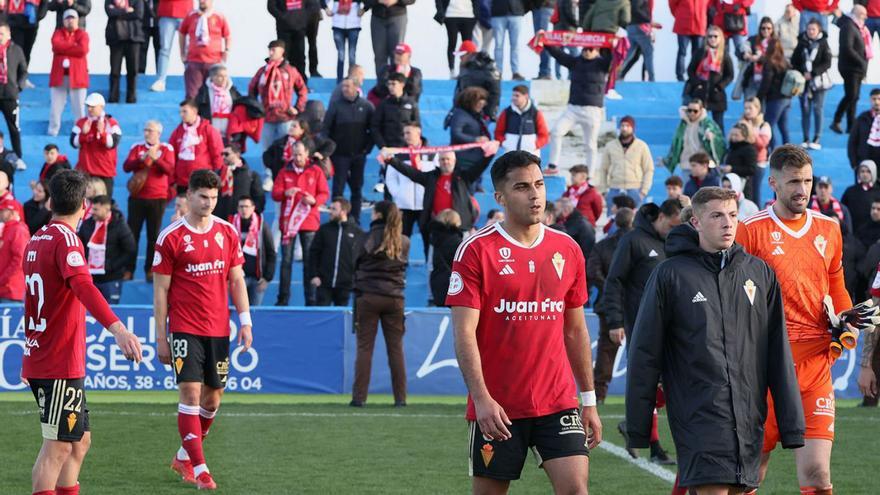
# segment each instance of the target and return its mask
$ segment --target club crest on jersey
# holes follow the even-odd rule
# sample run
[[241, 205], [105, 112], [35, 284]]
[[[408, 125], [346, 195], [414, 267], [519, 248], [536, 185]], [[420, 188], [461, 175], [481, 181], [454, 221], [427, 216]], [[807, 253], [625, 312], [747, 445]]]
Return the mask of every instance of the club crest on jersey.
[[818, 235], [814, 240], [813, 243], [820, 255], [825, 256], [825, 252], [827, 245], [827, 240], [822, 235]]
[[552, 262], [557, 274], [559, 279], [562, 280], [563, 272], [565, 264], [565, 260], [559, 252], [556, 252], [552, 258]]
[[745, 283], [743, 287], [751, 305], [753, 305], [757, 287], [751, 279], [748, 279]]
[[223, 247], [223, 235], [219, 232], [218, 231], [215, 235], [214, 239], [215, 241], [222, 250]]

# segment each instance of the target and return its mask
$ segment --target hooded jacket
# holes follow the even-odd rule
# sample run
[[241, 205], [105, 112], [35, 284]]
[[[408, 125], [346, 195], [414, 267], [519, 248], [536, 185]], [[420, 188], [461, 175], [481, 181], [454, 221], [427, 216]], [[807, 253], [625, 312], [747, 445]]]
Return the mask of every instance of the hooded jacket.
[[[320, 7], [318, 0], [306, 0], [302, 2], [301, 8], [295, 9], [288, 9], [286, 0], [267, 0], [267, 9], [270, 15], [275, 19], [277, 32], [305, 32], [309, 19], [313, 10]], [[292, 46], [287, 49], [293, 49]]]
[[[88, 88], [90, 84], [87, 57], [89, 53], [90, 39], [84, 28], [81, 27], [73, 31], [68, 31], [63, 28], [56, 29], [51, 38], [51, 42], [53, 57], [49, 81], [49, 87], [59, 87], [63, 85], [66, 75], [71, 88], [75, 89]], [[65, 71], [65, 60], [68, 66]]]
[[432, 267], [429, 280], [429, 284], [434, 305], [439, 306], [445, 306], [445, 301], [449, 286], [454, 255], [463, 238], [463, 233], [459, 227], [449, 226], [435, 221], [430, 224], [430, 237], [433, 248]]
[[654, 228], [651, 217], [656, 219], [660, 208], [653, 204], [648, 204], [639, 209], [635, 217], [633, 230], [623, 235], [616, 249], [605, 281], [603, 306], [608, 328], [613, 329], [625, 327], [628, 339], [635, 322], [644, 288], [654, 268], [665, 259], [664, 240]]
[[743, 183], [743, 179], [737, 174], [732, 172], [725, 175], [723, 178], [729, 181], [731, 185], [731, 189], [738, 193], [738, 219], [741, 221], [746, 219], [760, 211], [757, 205], [746, 197], [743, 193], [744, 184]]
[[864, 78], [868, 67], [868, 60], [866, 54], [865, 44], [859, 28], [850, 16], [844, 15], [837, 20], [837, 24], [839, 28], [839, 42], [838, 69], [841, 74], [845, 74], [849, 77], [860, 78]]
[[734, 484], [756, 487], [758, 483], [768, 392], [772, 395], [783, 448], [796, 448], [804, 445], [804, 414], [785, 323], [781, 291], [772, 269], [761, 260], [748, 254], [736, 243], [728, 250], [725, 264], [720, 253], [711, 254], [700, 248], [698, 233], [688, 225], [680, 225], [671, 232], [666, 241], [667, 260], [660, 264], [650, 277], [629, 344], [626, 407], [628, 448], [648, 447], [658, 383], [662, 376], [671, 430], [678, 455], [679, 486], [686, 487], [705, 484]]
[[380, 102], [372, 116], [371, 127], [371, 134], [373, 141], [378, 148], [389, 146], [405, 146], [403, 135], [404, 127], [409, 123], [420, 123], [420, 119], [418, 103], [410, 97], [404, 95], [400, 98], [389, 96]]
[[[798, 43], [791, 57], [791, 64], [793, 68], [805, 74], [809, 71], [814, 79], [830, 69], [832, 62], [832, 54], [827, 39], [827, 35], [823, 30], [817, 40], [812, 40], [807, 36], [806, 32], [800, 34], [798, 38]], [[812, 59], [811, 70], [807, 71], [807, 61], [811, 59], [811, 50], [814, 47], [816, 51], [816, 57]]]
[[307, 281], [318, 276], [321, 280], [321, 287], [327, 288], [352, 290], [354, 284], [355, 264], [355, 256], [364, 240], [365, 234], [353, 220], [349, 219], [345, 222], [330, 221], [320, 226], [310, 247], [310, 254], [311, 266], [307, 267], [308, 272]]
[[874, 116], [872, 110], [866, 110], [857, 116], [849, 133], [847, 148], [847, 153], [851, 168], [856, 169], [861, 162], [865, 160], [871, 160], [876, 163], [880, 163], [880, 147], [869, 145], [867, 141], [871, 132], [871, 128], [874, 120]]
[[488, 54], [481, 52], [476, 52], [461, 66], [454, 93], [453, 101], [461, 91], [469, 87], [481, 87], [489, 93], [484, 113], [494, 120], [498, 110], [501, 92], [500, 83], [501, 76], [493, 60]]
[[587, 260], [587, 278], [591, 286], [597, 287], [597, 296], [593, 301], [593, 311], [604, 318], [604, 310], [602, 305], [603, 299], [605, 281], [615, 252], [621, 238], [632, 229], [628, 227], [624, 229], [619, 228], [614, 232], [597, 243], [593, 247]]
[[113, 46], [123, 42], [142, 43], [146, 41], [143, 25], [143, 21], [145, 14], [145, 6], [143, 0], [138, 0], [130, 1], [129, 3], [133, 11], [129, 12], [125, 9], [116, 6], [114, 0], [105, 0], [105, 5], [104, 9], [108, 19], [105, 30], [105, 38], [107, 46]]
[[[717, 123], [707, 115], [704, 109], [699, 121], [695, 124], [699, 126], [699, 137], [703, 147], [703, 151], [707, 153], [711, 159], [718, 163], [726, 152], [726, 144], [723, 133]], [[681, 107], [679, 111], [681, 118], [679, 125], [672, 139], [669, 151], [664, 160], [666, 166], [671, 173], [679, 166], [684, 148], [685, 142], [685, 133], [688, 125], [688, 121], [685, 115], [685, 107]], [[712, 134], [711, 140], [707, 134], [710, 130]]]
[[711, 0], [668, 0], [669, 9], [674, 19], [673, 32], [678, 35], [691, 36], [705, 36], [708, 25], [708, 8]]
[[880, 199], [880, 186], [877, 185], [877, 173], [876, 164], [870, 162], [860, 166], [866, 167], [870, 170], [872, 178], [871, 184], [867, 189], [861, 184], [857, 183], [848, 187], [841, 198], [841, 203], [849, 208], [852, 219], [853, 231], [857, 233], [866, 225], [871, 222], [870, 215], [871, 204], [876, 200]]

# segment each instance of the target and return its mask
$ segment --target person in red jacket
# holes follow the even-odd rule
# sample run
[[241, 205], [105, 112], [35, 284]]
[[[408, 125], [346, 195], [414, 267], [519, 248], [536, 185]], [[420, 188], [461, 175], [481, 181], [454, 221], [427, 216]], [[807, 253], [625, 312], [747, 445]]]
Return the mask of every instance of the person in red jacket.
[[[146, 254], [144, 265], [146, 279], [152, 282], [152, 266], [154, 247], [159, 234], [163, 216], [168, 197], [169, 181], [173, 176], [175, 161], [175, 150], [170, 144], [160, 142], [163, 129], [161, 122], [150, 120], [144, 126], [144, 140], [132, 145], [123, 166], [124, 172], [133, 172], [132, 180], [136, 187], [129, 186], [130, 196], [128, 202], [128, 225], [135, 239], [136, 253], [142, 226], [146, 221]], [[127, 271], [131, 273], [135, 271], [135, 259], [132, 259]], [[135, 184], [142, 184], [139, 188]]]
[[188, 15], [179, 27], [180, 37], [179, 41], [181, 56], [185, 66], [184, 79], [187, 99], [195, 98], [208, 76], [209, 70], [213, 65], [226, 62], [228, 53], [231, 48], [231, 35], [229, 25], [224, 15], [213, 11], [214, 0], [199, 0], [199, 8]]
[[[748, 48], [748, 10], [754, 2], [754, 0], [713, 0], [710, 8], [714, 14], [711, 24], [721, 28], [728, 43], [727, 48], [728, 53], [734, 53], [741, 61]], [[730, 44], [731, 40], [733, 44], [734, 52], [730, 52]]]
[[55, 30], [51, 40], [53, 57], [49, 81], [51, 100], [51, 107], [47, 134], [51, 136], [57, 136], [61, 126], [61, 117], [69, 96], [74, 121], [84, 117], [84, 105], [89, 83], [89, 75], [87, 61], [90, 40], [87, 31], [79, 28], [79, 17], [76, 10], [69, 9], [64, 12], [63, 26]]
[[585, 165], [573, 165], [569, 170], [571, 177], [572, 184], [563, 194], [562, 198], [569, 200], [590, 224], [595, 228], [597, 220], [601, 217], [604, 203], [602, 196], [588, 181], [589, 175], [589, 168]]
[[220, 170], [223, 165], [221, 154], [224, 147], [221, 134], [211, 124], [207, 119], [203, 119], [198, 115], [198, 104], [194, 100], [188, 99], [180, 103], [180, 110], [181, 122], [171, 135], [169, 142], [175, 152], [174, 179], [178, 194], [185, 194], [191, 173], [195, 170], [204, 169]]
[[685, 73], [688, 66], [686, 58], [688, 44], [690, 45], [692, 57], [703, 45], [708, 25], [708, 7], [711, 0], [668, 0], [670, 11], [674, 18], [673, 32], [677, 35], [678, 45], [676, 64], [676, 77], [678, 81], [685, 82]]
[[17, 210], [17, 202], [8, 199], [0, 202], [0, 225], [2, 225], [2, 235], [0, 235], [0, 257], [3, 261], [0, 265], [0, 303], [6, 303], [23, 302], [25, 289], [25, 278], [23, 270], [23, 259], [26, 246], [30, 238], [30, 234], [27, 226]]
[[[261, 139], [264, 151], [268, 149], [276, 140], [286, 135], [292, 121], [297, 115], [305, 110], [308, 94], [308, 89], [300, 72], [285, 59], [285, 42], [280, 40], [274, 40], [268, 44], [269, 56], [266, 60], [266, 64], [259, 69], [249, 83], [248, 93], [251, 97], [259, 98], [263, 105], [266, 115]], [[294, 92], [296, 96], [296, 105], [292, 104]]]
[[293, 146], [293, 159], [284, 166], [275, 180], [272, 192], [273, 201], [281, 202], [279, 224], [282, 241], [282, 255], [280, 284], [276, 306], [287, 306], [290, 298], [290, 289], [295, 237], [299, 239], [302, 251], [303, 275], [303, 283], [306, 306], [316, 305], [315, 290], [307, 278], [306, 267], [310, 266], [310, 246], [320, 225], [320, 217], [319, 206], [325, 203], [329, 197], [329, 188], [323, 170], [319, 164], [310, 158], [310, 150], [301, 142], [296, 142]]
[[[839, 18], [842, 14], [838, 6], [840, 0], [793, 0], [792, 3], [795, 8], [800, 11], [800, 17], [799, 30], [802, 34], [806, 29], [806, 27], [810, 20], [815, 19], [819, 21], [824, 32], [828, 33], [828, 16], [833, 15]], [[858, 0], [853, 3], [864, 5], [867, 3], [872, 3], [871, 0]]]
[[114, 178], [117, 172], [117, 149], [121, 138], [122, 132], [118, 122], [111, 116], [105, 113], [105, 99], [100, 93], [91, 93], [86, 97], [87, 116], [77, 120], [70, 136], [70, 142], [73, 147], [80, 150], [76, 169], [92, 176], [100, 178], [107, 186], [107, 192], [112, 198]]
[[158, 19], [158, 24], [160, 43], [160, 48], [157, 63], [157, 77], [150, 89], [155, 92], [164, 92], [166, 87], [166, 81], [169, 63], [175, 35], [179, 29], [184, 19], [192, 10], [193, 5], [192, 0], [161, 0], [156, 8], [156, 15]]

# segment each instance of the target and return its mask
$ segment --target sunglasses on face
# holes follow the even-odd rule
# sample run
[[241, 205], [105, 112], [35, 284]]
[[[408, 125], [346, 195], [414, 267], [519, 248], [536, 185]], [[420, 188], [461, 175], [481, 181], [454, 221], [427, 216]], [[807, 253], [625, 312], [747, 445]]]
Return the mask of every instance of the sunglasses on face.
[[699, 113], [700, 110], [698, 109], [687, 108], [686, 111], [687, 113], [694, 114]]

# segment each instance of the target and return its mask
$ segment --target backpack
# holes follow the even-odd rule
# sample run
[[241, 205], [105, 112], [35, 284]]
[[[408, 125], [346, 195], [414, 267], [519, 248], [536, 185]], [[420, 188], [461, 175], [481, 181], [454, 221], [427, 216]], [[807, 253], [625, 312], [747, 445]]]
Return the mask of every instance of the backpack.
[[805, 88], [805, 78], [799, 71], [791, 69], [786, 71], [781, 88], [782, 95], [788, 97], [794, 97], [803, 93]]

